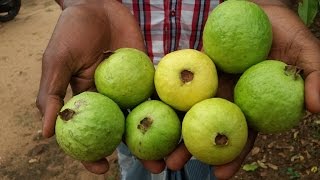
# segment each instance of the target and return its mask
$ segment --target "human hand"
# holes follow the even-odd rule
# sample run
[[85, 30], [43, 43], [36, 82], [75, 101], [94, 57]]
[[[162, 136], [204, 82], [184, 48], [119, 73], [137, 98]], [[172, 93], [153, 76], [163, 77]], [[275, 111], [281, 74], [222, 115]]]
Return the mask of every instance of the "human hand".
[[[305, 80], [305, 104], [307, 110], [313, 113], [320, 113], [320, 45], [319, 41], [309, 30], [295, 13], [283, 4], [283, 5], [275, 4], [277, 5], [266, 5], [267, 3], [261, 6], [267, 14], [272, 24], [273, 32], [273, 42], [268, 59], [274, 59], [281, 60], [288, 64], [297, 66], [303, 70], [303, 76]], [[216, 166], [214, 168], [214, 173], [217, 179], [229, 179], [238, 171], [247, 155], [251, 150], [254, 144], [257, 132], [249, 129], [248, 140], [246, 145], [241, 154], [233, 161], [224, 165]], [[229, 100], [233, 100], [233, 88], [239, 76], [222, 73], [219, 76], [219, 88], [216, 96], [222, 97]], [[179, 170], [184, 166], [183, 162], [187, 162], [187, 159], [191, 157], [190, 153], [186, 150], [185, 146], [180, 145], [179, 153], [175, 153], [175, 158], [168, 157], [167, 162], [167, 166], [171, 169]]]
[[[58, 113], [63, 105], [63, 100], [65, 96], [67, 87], [70, 84], [74, 95], [87, 90], [91, 91], [95, 91], [94, 80], [94, 72], [99, 63], [105, 58], [103, 52], [110, 50], [115, 50], [121, 47], [131, 47], [145, 51], [144, 44], [140, 29], [136, 21], [129, 11], [121, 4], [116, 1], [111, 0], [105, 1], [98, 1], [91, 0], [90, 2], [82, 1], [76, 1], [77, 4], [65, 0], [64, 8], [58, 21], [43, 57], [41, 81], [37, 99], [37, 105], [43, 116], [43, 137], [50, 137], [54, 135], [55, 124]], [[90, 171], [99, 174], [108, 171], [108, 163], [106, 159], [101, 159], [100, 161], [88, 163], [83, 162], [84, 166]]]
[[[280, 60], [288, 64], [297, 66], [303, 70], [303, 76], [305, 80], [305, 101], [306, 109], [311, 112], [316, 113], [320, 113], [320, 45], [319, 41], [302, 22], [298, 16], [294, 12], [284, 5], [266, 5], [261, 5], [261, 6], [267, 14], [272, 24], [273, 36], [273, 40], [272, 47], [270, 51], [268, 59], [273, 59]], [[215, 174], [218, 179], [230, 179], [239, 169], [243, 161], [253, 146], [257, 133], [249, 130], [248, 142], [240, 156], [232, 162], [225, 165], [215, 167]], [[237, 82], [227, 77], [225, 78], [232, 88], [225, 88], [220, 92], [225, 92], [229, 89], [233, 89], [232, 85], [232, 81]], [[226, 97], [228, 98], [232, 98], [231, 94]]]

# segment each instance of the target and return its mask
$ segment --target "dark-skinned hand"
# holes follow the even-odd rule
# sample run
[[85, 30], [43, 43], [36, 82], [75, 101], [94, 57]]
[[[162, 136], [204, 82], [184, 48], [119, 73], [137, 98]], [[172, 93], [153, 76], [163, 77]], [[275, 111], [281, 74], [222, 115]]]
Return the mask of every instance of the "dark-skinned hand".
[[[131, 47], [144, 50], [144, 45], [140, 30], [135, 20], [128, 10], [118, 2], [110, 0], [105, 2], [98, 1], [82, 2], [78, 4], [69, 3], [62, 12], [45, 52], [43, 58], [42, 72], [40, 86], [37, 101], [38, 108], [43, 115], [43, 137], [50, 137], [54, 135], [54, 128], [57, 115], [63, 105], [63, 100], [65, 96], [68, 85], [70, 84], [74, 95], [87, 90], [95, 91], [93, 75], [97, 66], [104, 58], [103, 52], [109, 50], [115, 50], [121, 47]], [[292, 11], [285, 7], [279, 6], [263, 6], [271, 21], [273, 26], [274, 39], [272, 48], [269, 59], [279, 59], [289, 64], [296, 65], [304, 69], [306, 106], [310, 112], [320, 112], [320, 61], [319, 42], [303, 24], [297, 16]], [[182, 142], [165, 160], [153, 161], [142, 161], [144, 167], [153, 173], [160, 173], [166, 166], [173, 170], [180, 170], [191, 157], [191, 155]], [[218, 179], [227, 179], [233, 176], [239, 169], [246, 156], [250, 151], [254, 143], [257, 133], [250, 130], [249, 134], [247, 144], [240, 156], [230, 163], [216, 167], [214, 172]], [[227, 74], [220, 74], [218, 96], [232, 100], [233, 89], [236, 79], [234, 76]], [[94, 162], [82, 162], [85, 167], [90, 171], [97, 174], [105, 173], [108, 169], [108, 163], [106, 159], [101, 159], [100, 161]]]
[[[307, 110], [313, 113], [320, 113], [320, 42], [309, 30], [295, 13], [285, 5], [280, 3], [274, 3], [277, 5], [270, 5], [267, 3], [261, 5], [261, 6], [268, 16], [272, 24], [273, 36], [273, 41], [271, 50], [268, 58], [271, 59], [280, 60], [288, 64], [297, 66], [303, 70], [303, 76], [305, 80], [305, 104]], [[238, 171], [246, 157], [253, 147], [257, 134], [258, 133], [250, 129], [249, 130], [248, 139], [247, 143], [242, 152], [235, 160], [227, 164], [214, 167], [214, 175], [219, 179], [230, 179]], [[219, 72], [219, 84], [217, 96], [233, 101], [233, 92], [234, 86], [240, 75], [232, 75]], [[183, 144], [180, 144], [180, 148], [173, 152], [174, 156], [169, 156], [166, 161], [168, 168], [176, 170], [181, 169], [183, 166], [191, 156]], [[182, 155], [175, 155], [179, 153], [185, 153]]]

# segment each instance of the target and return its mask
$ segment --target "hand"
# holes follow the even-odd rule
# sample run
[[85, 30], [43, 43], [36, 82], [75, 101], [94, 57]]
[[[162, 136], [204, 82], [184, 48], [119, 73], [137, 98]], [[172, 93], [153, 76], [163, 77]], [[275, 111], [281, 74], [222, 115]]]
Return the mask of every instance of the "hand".
[[[273, 44], [268, 58], [271, 59], [281, 60], [288, 64], [295, 65], [303, 69], [303, 76], [305, 80], [305, 102], [307, 110], [313, 113], [320, 113], [320, 42], [309, 30], [295, 13], [284, 5], [262, 5], [261, 6], [267, 14], [272, 24], [273, 30]], [[217, 179], [229, 179], [238, 171], [246, 157], [253, 147], [257, 133], [249, 129], [248, 140], [246, 145], [241, 154], [233, 161], [227, 164], [214, 167], [214, 173]], [[219, 74], [219, 87], [217, 96], [232, 100], [233, 98], [233, 89], [238, 77], [230, 74]], [[169, 156], [167, 160], [167, 166], [171, 169], [177, 170], [182, 168], [191, 156], [189, 152], [186, 149], [184, 145], [180, 145], [178, 149], [173, 153], [174, 157]]]
[[[272, 24], [273, 30], [273, 44], [268, 58], [271, 59], [281, 60], [288, 64], [297, 66], [303, 69], [304, 73], [303, 75], [305, 79], [305, 102], [307, 110], [314, 113], [320, 113], [320, 45], [319, 41], [302, 22], [296, 14], [285, 6], [271, 5], [261, 5], [261, 6], [267, 14]], [[225, 165], [215, 167], [215, 172], [214, 172], [218, 179], [229, 179], [237, 172], [246, 156], [250, 151], [253, 146], [255, 140], [256, 134], [255, 132], [249, 131], [249, 135], [247, 145], [239, 157], [232, 162]], [[228, 82], [233, 81], [228, 78], [227, 77]]]
[[[43, 57], [42, 72], [40, 86], [37, 99], [37, 105], [40, 111], [43, 115], [43, 137], [50, 137], [54, 135], [55, 123], [57, 115], [63, 105], [63, 100], [65, 96], [67, 87], [70, 84], [74, 95], [87, 90], [95, 90], [93, 75], [96, 67], [103, 59], [103, 52], [107, 50], [115, 50], [121, 47], [131, 47], [145, 51], [144, 44], [140, 29], [134, 18], [128, 10], [121, 4], [116, 1], [95, 1], [91, 0], [88, 4], [84, 1], [75, 1], [80, 4], [72, 5], [65, 0], [65, 4], [69, 4], [62, 12]], [[90, 171], [99, 174], [108, 171], [108, 163], [106, 159], [101, 159], [100, 161], [92, 163], [87, 163], [83, 162], [84, 166]]]

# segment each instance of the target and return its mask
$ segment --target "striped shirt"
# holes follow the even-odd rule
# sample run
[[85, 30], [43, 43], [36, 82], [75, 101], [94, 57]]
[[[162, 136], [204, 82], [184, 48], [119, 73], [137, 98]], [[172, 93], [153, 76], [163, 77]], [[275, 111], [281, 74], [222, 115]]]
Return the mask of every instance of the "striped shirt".
[[201, 50], [202, 46], [202, 32], [207, 18], [212, 9], [219, 4], [219, 0], [162, 0], [164, 1], [156, 0], [118, 0], [130, 9], [132, 13], [138, 21], [143, 34], [149, 57], [153, 60], [154, 64], [157, 64], [164, 55], [176, 50], [188, 48]]

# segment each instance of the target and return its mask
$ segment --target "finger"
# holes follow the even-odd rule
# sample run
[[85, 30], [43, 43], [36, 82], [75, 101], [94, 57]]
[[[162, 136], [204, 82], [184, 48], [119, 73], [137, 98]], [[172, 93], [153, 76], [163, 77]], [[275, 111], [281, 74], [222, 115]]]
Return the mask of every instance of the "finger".
[[224, 165], [214, 166], [214, 173], [218, 180], [219, 179], [229, 179], [234, 176], [234, 175], [240, 168], [243, 162], [247, 155], [251, 150], [254, 144], [257, 134], [258, 133], [250, 130], [249, 129], [248, 140], [246, 144], [246, 145], [241, 153], [236, 159], [231, 162]]
[[165, 168], [165, 166], [166, 166], [164, 161], [162, 160], [140, 160], [143, 165], [146, 169], [152, 173], [157, 174], [161, 173]]
[[63, 100], [58, 96], [53, 95], [49, 95], [46, 99], [47, 99], [46, 103], [46, 107], [43, 119], [43, 129], [42, 129], [44, 138], [45, 137], [48, 138], [54, 135], [55, 133], [55, 124], [57, 116], [58, 113], [63, 105]]
[[233, 102], [233, 93], [234, 87], [236, 83], [240, 76], [238, 75], [225, 73], [220, 71], [218, 71], [218, 87], [217, 91], [216, 96], [217, 97], [223, 98]]
[[91, 172], [95, 174], [102, 174], [106, 173], [109, 169], [109, 164], [107, 160], [105, 159], [101, 159], [101, 160], [94, 162], [81, 162], [86, 169]]
[[59, 39], [50, 42], [44, 54], [43, 58], [42, 71], [39, 90], [37, 98], [37, 105], [40, 111], [43, 115], [43, 137], [50, 137], [54, 135], [54, 131], [55, 123], [57, 115], [63, 104], [63, 99], [64, 99], [71, 75], [70, 66], [66, 63], [69, 58], [68, 52], [63, 50], [62, 46], [58, 43]]
[[187, 162], [192, 156], [188, 150], [187, 149], [184, 143], [180, 143], [178, 147], [169, 155], [165, 161], [168, 168], [172, 170], [177, 171], [181, 169]]
[[305, 81], [305, 98], [306, 106], [307, 110], [313, 113], [320, 113], [320, 71], [314, 71], [308, 75]]

